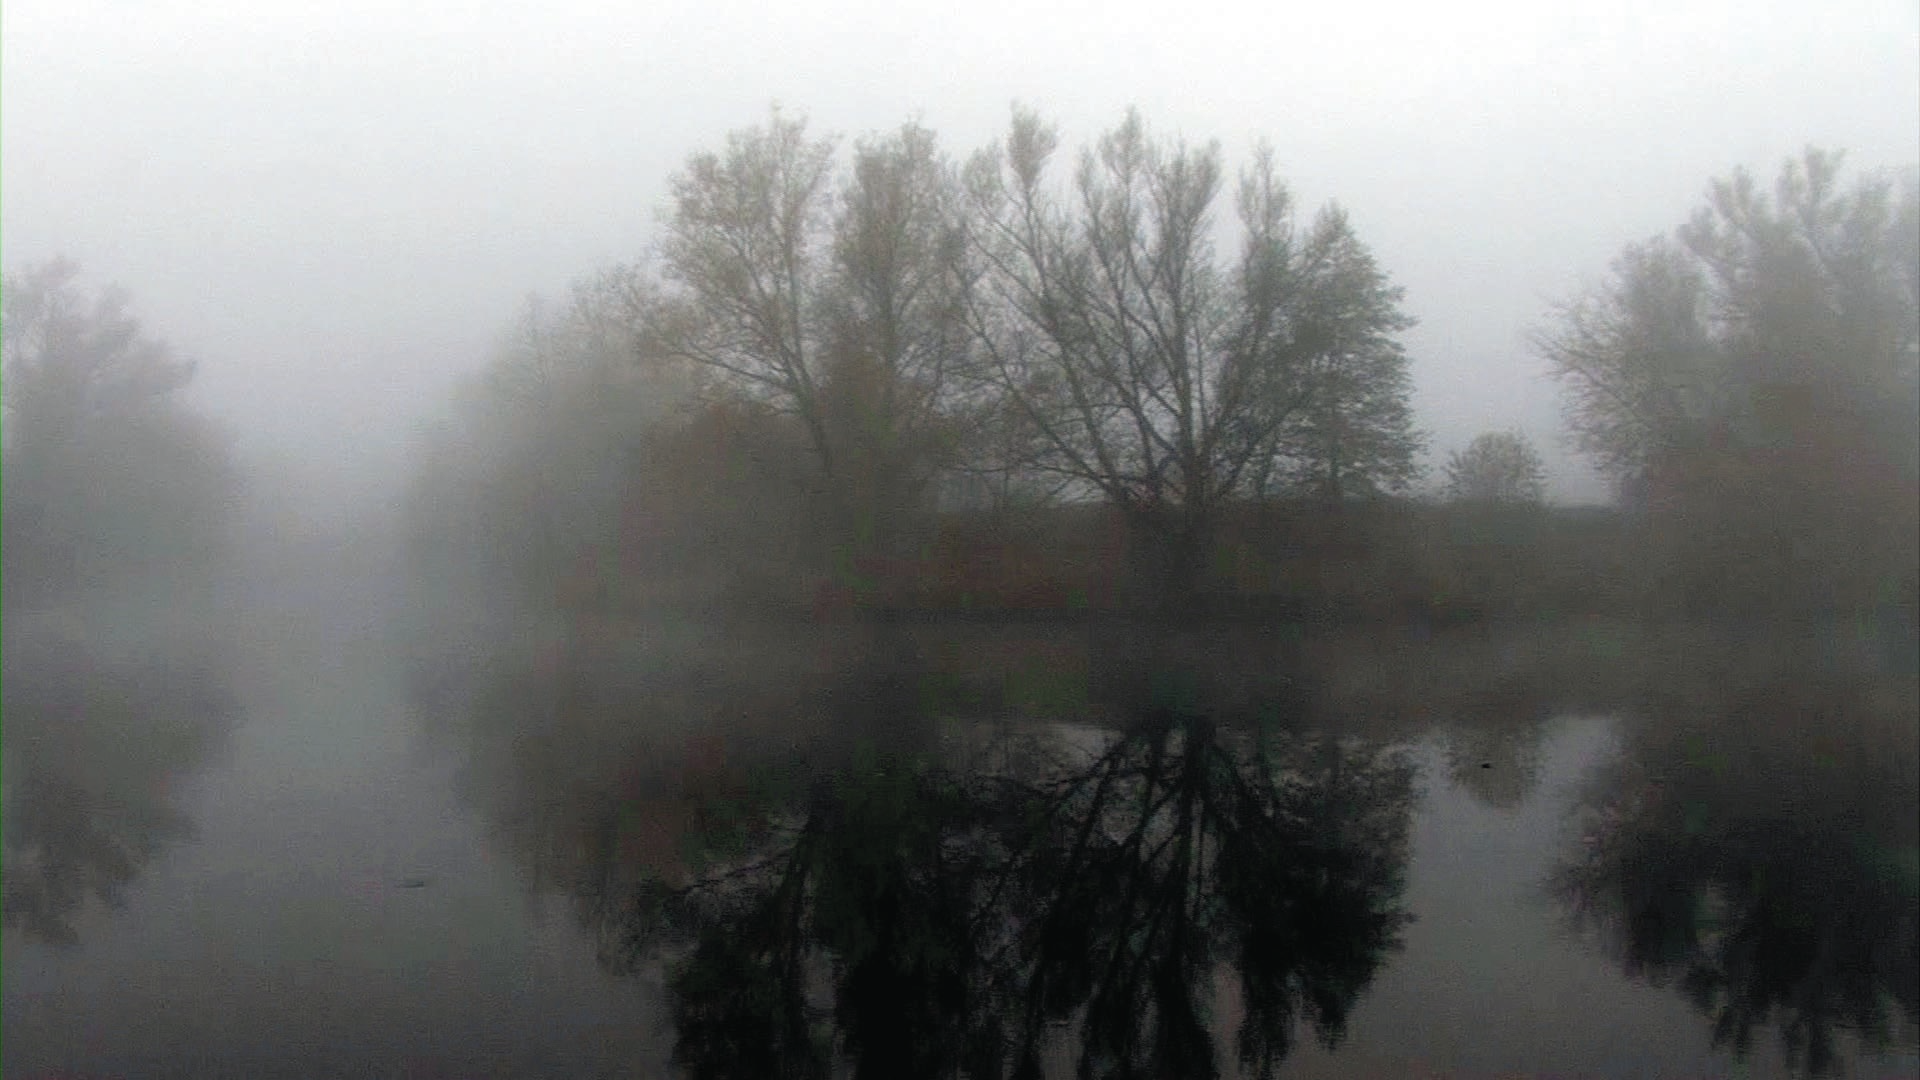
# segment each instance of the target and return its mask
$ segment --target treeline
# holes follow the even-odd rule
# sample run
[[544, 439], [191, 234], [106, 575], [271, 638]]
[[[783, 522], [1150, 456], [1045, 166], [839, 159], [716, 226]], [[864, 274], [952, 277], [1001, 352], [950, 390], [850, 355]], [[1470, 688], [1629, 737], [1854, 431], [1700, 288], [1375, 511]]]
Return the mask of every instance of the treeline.
[[0, 902], [5, 927], [54, 942], [76, 942], [88, 905], [119, 903], [129, 885], [163, 849], [190, 836], [194, 825], [178, 808], [180, 781], [206, 766], [220, 740], [240, 719], [240, 704], [230, 685], [233, 637], [221, 593], [231, 574], [231, 528], [240, 479], [219, 431], [183, 399], [194, 368], [142, 329], [123, 290], [88, 288], [71, 262], [54, 261], [5, 278], [0, 324], [4, 333], [4, 499], [0, 528], [4, 628], [0, 633], [0, 713], [5, 725], [4, 881]]
[[1543, 321], [1535, 342], [1563, 377], [1573, 429], [1623, 495], [1613, 515], [1541, 509], [1544, 470], [1524, 433], [1490, 432], [1450, 458], [1443, 501], [1409, 499], [1425, 437], [1413, 426], [1402, 294], [1336, 205], [1303, 220], [1265, 149], [1230, 182], [1220, 149], [1155, 138], [1134, 113], [1060, 170], [1056, 132], [1023, 110], [1002, 140], [960, 161], [917, 124], [840, 147], [782, 113], [689, 160], [676, 176], [652, 258], [600, 273], [556, 310], [534, 303], [439, 439], [418, 479], [410, 526], [425, 569], [601, 609], [733, 603], [794, 608], [1317, 610], [1356, 614], [1906, 607], [1916, 596], [1916, 196], [1879, 176], [1842, 188], [1836, 158], [1813, 152], [1786, 168], [1772, 199], [1739, 173], [1676, 237], [1630, 248], [1606, 283]]
[[[1302, 222], [1266, 154], [1242, 172], [1232, 198], [1219, 149], [1156, 141], [1133, 115], [1057, 178], [1055, 134], [1034, 115], [1019, 113], [1006, 139], [960, 163], [917, 125], [855, 143], [848, 160], [787, 116], [730, 136], [723, 151], [695, 156], [676, 177], [656, 259], [590, 280], [562, 313], [531, 312], [442, 444], [422, 481], [416, 532], [438, 560], [445, 538], [491, 536], [472, 556], [504, 579], [550, 582], [574, 568], [612, 590], [810, 600], [923, 588], [943, 515], [961, 510], [1058, 532], [1050, 507], [1088, 521], [1111, 519], [1125, 541], [1087, 584], [1189, 595], [1204, 575], [1215, 531], [1235, 504], [1295, 492], [1331, 502], [1407, 488], [1422, 439], [1412, 426], [1400, 295], [1337, 207]], [[1237, 251], [1222, 251], [1220, 214], [1237, 210]], [[457, 506], [480, 510], [492, 524], [479, 528]]]
[[1625, 504], [1645, 519], [1645, 563], [1663, 591], [1694, 608], [1857, 609], [1893, 606], [1915, 610], [1920, 501], [1920, 170], [1841, 183], [1839, 156], [1811, 150], [1782, 169], [1771, 196], [1746, 171], [1712, 184], [1708, 201], [1673, 236], [1630, 246], [1600, 288], [1563, 306], [1535, 340], [1566, 386], [1569, 419], [1580, 443], [1613, 478]]

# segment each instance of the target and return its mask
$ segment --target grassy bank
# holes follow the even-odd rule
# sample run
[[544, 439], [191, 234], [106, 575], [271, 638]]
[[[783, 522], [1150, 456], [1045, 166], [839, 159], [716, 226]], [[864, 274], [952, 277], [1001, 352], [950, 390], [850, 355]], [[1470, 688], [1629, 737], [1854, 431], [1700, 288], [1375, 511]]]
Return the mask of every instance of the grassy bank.
[[[1340, 508], [1281, 503], [1238, 508], [1221, 518], [1201, 559], [1197, 590], [1173, 610], [1201, 618], [1364, 623], [1447, 623], [1519, 616], [1558, 617], [1637, 614], [1652, 600], [1649, 584], [1636, 570], [1631, 523], [1609, 510], [1553, 509], [1513, 512], [1383, 501]], [[828, 619], [885, 611], [906, 618], [1060, 621], [1158, 610], [1152, 539], [1106, 506], [1062, 506], [999, 514], [948, 514], [923, 522], [882, 557], [832, 551], [807, 560], [770, 544], [765, 558], [742, 558], [726, 569], [683, 558], [668, 573], [646, 558], [600, 559], [598, 566], [645, 568], [568, 586], [573, 597], [598, 595], [621, 610], [725, 608]]]

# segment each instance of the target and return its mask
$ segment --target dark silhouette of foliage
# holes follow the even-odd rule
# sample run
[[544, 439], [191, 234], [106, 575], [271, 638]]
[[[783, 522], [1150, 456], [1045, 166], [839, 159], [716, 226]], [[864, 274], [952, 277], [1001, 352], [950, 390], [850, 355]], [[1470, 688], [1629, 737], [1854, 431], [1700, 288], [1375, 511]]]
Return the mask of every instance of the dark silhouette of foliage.
[[[1061, 1024], [1071, 1031], [1087, 1076], [1217, 1076], [1223, 1026], [1213, 1007], [1216, 975], [1234, 970], [1242, 1014], [1233, 1050], [1256, 1075], [1271, 1075], [1304, 1023], [1335, 1043], [1349, 1008], [1397, 940], [1411, 778], [1405, 762], [1362, 749], [1220, 727], [1211, 717], [1151, 706], [1123, 728], [1059, 739], [992, 737], [970, 760], [900, 741], [855, 740], [828, 756], [761, 755], [750, 779], [700, 803], [681, 836], [687, 874], [621, 867], [633, 849], [610, 832], [591, 846], [600, 868], [578, 879], [582, 915], [616, 946], [607, 956], [619, 969], [667, 964], [682, 1063], [699, 1076], [817, 1076], [838, 1059], [860, 1076], [1020, 1076], [1059, 1053]], [[838, 730], [883, 730], [848, 713], [903, 710], [904, 727], [915, 728], [911, 672], [888, 670], [834, 685]], [[714, 830], [716, 813], [739, 828]]]
[[143, 333], [124, 290], [109, 287], [92, 293], [80, 286], [78, 265], [57, 259], [6, 279], [4, 298], [5, 510], [0, 550], [4, 555], [5, 585], [13, 605], [55, 603], [81, 589], [125, 587], [132, 579], [206, 585], [222, 570], [236, 476], [218, 434], [181, 401], [195, 367]]
[[695, 365], [732, 393], [793, 417], [805, 433], [811, 460], [806, 479], [832, 512], [836, 541], [864, 554], [890, 552], [903, 518], [921, 510], [936, 469], [948, 465], [977, 405], [956, 382], [972, 351], [964, 321], [963, 233], [957, 177], [931, 131], [914, 124], [855, 145], [849, 169], [836, 172], [834, 141], [808, 136], [805, 121], [775, 113], [766, 125], [733, 132], [723, 152], [695, 154], [676, 176], [660, 254], [665, 283], [650, 312], [644, 354]]
[[1896, 1013], [1909, 1024], [1920, 1018], [1920, 861], [1920, 787], [1912, 729], [1912, 694], [1881, 696], [1867, 683], [1800, 668], [1770, 680], [1735, 682], [1695, 698], [1666, 702], [1703, 715], [1652, 712], [1637, 721], [1622, 759], [1597, 778], [1587, 801], [1581, 854], [1556, 872], [1557, 886], [1580, 921], [1602, 926], [1627, 972], [1676, 989], [1710, 1019], [1714, 1043], [1744, 1056], [1760, 1028], [1776, 1026], [1788, 1060], [1816, 1076], [1844, 1070], [1848, 1034], [1869, 1052], [1889, 1047]]
[[1488, 432], [1475, 437], [1464, 450], [1452, 453], [1446, 467], [1446, 493], [1453, 501], [1482, 504], [1531, 505], [1540, 503], [1544, 497], [1544, 467], [1536, 450], [1525, 436], [1517, 432]]
[[1811, 150], [1783, 167], [1772, 198], [1744, 170], [1713, 184], [1707, 204], [1674, 236], [1628, 248], [1604, 288], [1565, 306], [1536, 342], [1567, 388], [1568, 419], [1576, 434], [1630, 503], [1650, 511], [1655, 557], [1674, 593], [1699, 605], [1845, 608], [1920, 601], [1914, 536], [1920, 529], [1920, 281], [1920, 187], [1873, 176], [1843, 189], [1838, 155]]
[[73, 920], [92, 901], [117, 907], [142, 869], [169, 845], [193, 837], [193, 824], [174, 804], [170, 786], [200, 768], [237, 718], [237, 703], [211, 670], [190, 656], [151, 656], [137, 661], [108, 655], [81, 625], [58, 626], [56, 618], [9, 615], [4, 635], [4, 671], [0, 671], [0, 707], [5, 717], [4, 895], [0, 899], [6, 925], [51, 943], [77, 943]]

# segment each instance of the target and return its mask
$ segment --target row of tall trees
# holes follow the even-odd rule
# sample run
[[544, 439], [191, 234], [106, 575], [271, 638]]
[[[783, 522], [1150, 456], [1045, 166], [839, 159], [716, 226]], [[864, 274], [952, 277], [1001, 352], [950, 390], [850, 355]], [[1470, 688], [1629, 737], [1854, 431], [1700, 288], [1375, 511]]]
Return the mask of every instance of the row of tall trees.
[[1419, 442], [1411, 427], [1405, 355], [1394, 335], [1411, 326], [1394, 288], [1337, 206], [1302, 228], [1268, 151], [1243, 172], [1238, 185], [1239, 252], [1231, 261], [1218, 253], [1225, 173], [1220, 149], [1156, 140], [1136, 113], [1082, 154], [1069, 184], [1052, 182], [1059, 135], [1033, 112], [1017, 111], [1008, 136], [959, 165], [917, 124], [857, 144], [845, 173], [836, 173], [833, 141], [809, 137], [804, 121], [775, 114], [767, 125], [733, 133], [724, 152], [696, 155], [676, 178], [660, 260], [667, 286], [651, 319], [653, 356], [687, 360], [733, 379], [741, 391], [779, 404], [804, 422], [823, 471], [854, 502], [910, 501], [989, 418], [1012, 425], [1018, 463], [1136, 512], [1203, 511], [1218, 499], [1302, 480], [1329, 494], [1403, 487]]
[[[1338, 206], [1303, 221], [1266, 150], [1230, 182], [1220, 147], [1159, 139], [1132, 113], [1062, 170], [1057, 131], [1022, 109], [1003, 138], [961, 162], [917, 123], [854, 142], [849, 153], [783, 112], [690, 159], [674, 178], [654, 259], [613, 273], [568, 321], [611, 327], [656, 405], [628, 411], [626, 465], [639, 460], [620, 520], [682, 516], [705, 520], [723, 547], [727, 504], [747, 500], [757, 515], [799, 501], [786, 520], [823, 540], [827, 559], [883, 564], [908, 548], [933, 506], [1055, 498], [1112, 506], [1148, 560], [1143, 576], [1183, 593], [1198, 579], [1209, 535], [1231, 502], [1292, 492], [1335, 500], [1407, 487], [1422, 438], [1412, 425], [1401, 296]], [[573, 387], [584, 409], [609, 417], [602, 352], [527, 339], [495, 367], [519, 387], [546, 374]], [[473, 437], [488, 440], [551, 407], [497, 381], [466, 414]], [[672, 503], [657, 473], [714, 478]], [[550, 493], [581, 482], [579, 466], [533, 486]], [[568, 430], [512, 469], [578, 440], [579, 422]]]
[[[490, 449], [448, 456], [470, 475], [481, 458], [501, 463], [488, 485], [525, 488], [546, 566], [581, 553], [683, 550], [764, 570], [783, 562], [883, 565], [914, 546], [934, 506], [1057, 500], [1106, 505], [1124, 526], [1134, 578], [1177, 600], [1201, 585], [1221, 523], [1245, 501], [1312, 495], [1328, 502], [1405, 490], [1418, 475], [1401, 295], [1337, 205], [1303, 220], [1265, 149], [1230, 180], [1220, 148], [1155, 137], [1133, 112], [1063, 167], [1057, 130], [1019, 109], [1004, 137], [961, 161], [916, 123], [854, 142], [849, 153], [782, 112], [691, 158], [674, 177], [654, 258], [589, 283], [559, 323], [529, 322], [468, 417], [468, 433]], [[1571, 432], [1645, 522], [1662, 593], [1713, 605], [1730, 597], [1831, 606], [1875, 603], [1912, 593], [1920, 394], [1920, 227], [1913, 185], [1875, 174], [1843, 186], [1838, 156], [1811, 151], [1785, 168], [1771, 197], [1744, 172], [1713, 185], [1708, 204], [1676, 235], [1629, 247], [1603, 285], [1564, 304], [1540, 325], [1534, 344], [1563, 380]], [[1524, 435], [1486, 434], [1447, 462], [1448, 495], [1481, 506], [1538, 504], [1544, 492], [1541, 458]], [[584, 485], [600, 493], [591, 528], [552, 501]], [[775, 543], [753, 521], [779, 520]]]

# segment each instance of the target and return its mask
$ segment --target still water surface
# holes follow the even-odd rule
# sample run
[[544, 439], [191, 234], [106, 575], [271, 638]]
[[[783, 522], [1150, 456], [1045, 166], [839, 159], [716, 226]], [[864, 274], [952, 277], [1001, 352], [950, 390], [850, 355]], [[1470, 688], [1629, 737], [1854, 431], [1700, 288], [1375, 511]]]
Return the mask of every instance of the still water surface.
[[[120, 714], [90, 697], [91, 721], [55, 727], [34, 670], [72, 652], [31, 652], [9, 626], [3, 1068], [6, 1076], [674, 1076], [675, 1017], [663, 962], [633, 961], [619, 944], [640, 915], [638, 880], [687, 872], [684, 805], [647, 795], [704, 753], [800, 771], [767, 750], [781, 729], [744, 723], [718, 751], [684, 735], [611, 747], [605, 725], [556, 711], [538, 657], [514, 697], [462, 687], [454, 705], [420, 706], [419, 643], [401, 640], [394, 581], [372, 571], [280, 577], [248, 598], [232, 681], [236, 723], [196, 743], [142, 736], [140, 694], [170, 692], [151, 678], [122, 685]], [[1913, 678], [1899, 649], [1852, 648], [1848, 662], [1777, 648], [1722, 669], [1724, 642], [1648, 677], [1646, 651], [1590, 648], [1579, 663], [1637, 665], [1633, 675], [1562, 675], [1531, 629], [1460, 645], [1426, 639], [1386, 658], [1327, 660], [1299, 637], [1289, 662], [1310, 667], [1279, 710], [1287, 738], [1304, 747], [1330, 727], [1344, 749], [1290, 759], [1284, 774], [1311, 777], [1270, 811], [1303, 825], [1286, 857], [1314, 877], [1268, 887], [1272, 920], [1301, 919], [1285, 1005], [1299, 1019], [1278, 1074], [1315, 1077], [1915, 1075], [1916, 901]], [[993, 714], [1089, 724], [1075, 767], [1085, 767], [1126, 724], [1089, 705], [1089, 646], [1003, 642], [1004, 669], [925, 630], [913, 663], [960, 654], [997, 688]], [[861, 775], [911, 751], [870, 739], [813, 769], [893, 807], [874, 819], [840, 796], [765, 796], [770, 825], [728, 850], [739, 857], [799, 835], [795, 806], [834, 822], [823, 843], [950, 805]], [[785, 704], [749, 687], [740, 699], [858, 726], [870, 712], [959, 709], [964, 693], [901, 707], [883, 678]], [[1235, 1075], [1244, 994], [1232, 974], [1243, 937], [1219, 930], [1212, 1012], [1221, 1075]], [[1201, 928], [1225, 873], [1236, 821], [1196, 846], [1192, 922]], [[941, 1002], [938, 979], [872, 974], [912, 1028], [916, 993]], [[688, 1065], [717, 1066], [732, 1014], [709, 993], [707, 1040], [682, 1051]], [[816, 933], [844, 945], [846, 917], [865, 927], [875, 888]], [[1142, 748], [1139, 762], [1199, 751], [1192, 731]], [[720, 903], [693, 921], [739, 936], [743, 907]], [[1103, 797], [1092, 779], [1052, 806], [1062, 816]], [[910, 871], [908, 901], [939, 905], [927, 872]], [[1339, 1017], [1337, 1042], [1312, 1034], [1317, 1001]], [[1047, 1060], [1057, 1069], [1077, 1053], [1056, 1024]], [[117, 908], [90, 889], [60, 882], [119, 879]], [[1152, 1030], [1166, 1007], [1138, 997], [1141, 1028]], [[833, 1016], [832, 988], [809, 992], [817, 1016]], [[1081, 944], [1090, 953], [1128, 939], [1096, 931]], [[779, 670], [782, 655], [755, 645], [754, 663]], [[1222, 762], [1254, 745], [1221, 735]], [[674, 686], [675, 710], [710, 691]], [[1089, 896], [1083, 920], [1110, 912], [1122, 910]], [[609, 690], [583, 711], [619, 711]], [[815, 649], [812, 670], [849, 661]], [[1016, 659], [1053, 649], [1038, 671]]]

